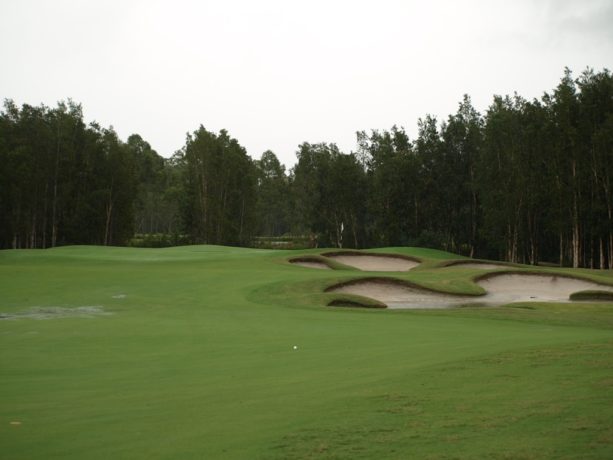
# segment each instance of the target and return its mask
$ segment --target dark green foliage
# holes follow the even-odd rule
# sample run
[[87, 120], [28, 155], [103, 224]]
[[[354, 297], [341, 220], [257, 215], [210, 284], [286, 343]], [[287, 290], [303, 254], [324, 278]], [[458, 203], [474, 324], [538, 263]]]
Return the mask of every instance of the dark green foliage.
[[163, 159], [137, 134], [122, 142], [112, 130], [84, 124], [81, 107], [69, 101], [54, 108], [25, 106], [19, 108], [7, 100], [0, 119], [0, 248], [47, 247], [70, 243], [125, 244], [136, 234], [157, 235], [134, 240], [132, 244], [163, 245], [185, 242], [276, 247], [318, 247], [428, 246], [468, 256], [534, 264], [545, 263], [578, 267], [613, 268], [613, 76], [607, 69], [597, 73], [588, 68], [575, 80], [568, 68], [556, 88], [538, 100], [527, 101], [520, 96], [496, 96], [484, 115], [479, 114], [465, 95], [456, 112], [440, 123], [432, 115], [419, 120], [417, 138], [411, 141], [403, 128], [357, 133], [357, 152], [343, 154], [334, 143], [304, 143], [298, 146], [297, 163], [288, 173], [273, 152], [265, 151], [258, 162], [251, 160], [242, 146], [223, 129], [218, 135], [201, 127], [187, 137], [185, 146], [168, 160]]
[[293, 196], [292, 221], [297, 232], [311, 234], [317, 245], [343, 247], [360, 247], [361, 241], [363, 225], [363, 206], [366, 196], [366, 179], [364, 170], [354, 154], [347, 155], [340, 152], [335, 144], [316, 144], [302, 143], [297, 154], [298, 162], [292, 171], [291, 182], [291, 192]]
[[164, 240], [169, 242], [176, 239], [179, 230], [178, 199], [180, 179], [177, 169], [171, 160], [166, 160], [157, 154], [141, 136], [134, 134], [128, 138], [126, 147], [135, 161], [137, 175], [136, 179], [137, 187], [137, 194], [135, 202], [135, 232], [149, 235], [164, 234]]
[[274, 237], [283, 235], [290, 231], [290, 219], [289, 215], [290, 205], [289, 183], [288, 178], [285, 173], [285, 167], [281, 164], [276, 156], [272, 151], [269, 150], [263, 153], [260, 160], [256, 161], [257, 173], [257, 198], [256, 213], [258, 217], [258, 235], [263, 235]]
[[366, 167], [368, 183], [366, 184], [367, 196], [366, 205], [368, 214], [366, 231], [369, 239], [373, 244], [385, 246], [405, 245], [409, 242], [408, 237], [415, 232], [416, 225], [415, 221], [420, 210], [417, 183], [419, 168], [409, 139], [404, 130], [394, 126], [390, 132], [372, 131], [369, 137], [364, 132], [358, 133], [359, 156]]
[[186, 144], [177, 157], [177, 162], [182, 170], [183, 192], [181, 199], [183, 224], [186, 233], [190, 235], [194, 243], [237, 245], [247, 245], [251, 240], [255, 217], [254, 212], [256, 200], [257, 170], [253, 161], [248, 157], [244, 148], [224, 130], [217, 135], [201, 127], [192, 134], [188, 134]]
[[358, 133], [359, 152], [367, 171], [368, 214], [363, 224], [368, 236], [365, 245], [426, 245], [473, 256], [536, 264], [545, 261], [577, 267], [613, 268], [613, 77], [607, 69], [597, 74], [588, 69], [575, 81], [567, 69], [560, 83], [551, 95], [545, 94], [541, 100], [527, 101], [519, 96], [496, 96], [483, 118], [472, 106], [467, 95], [460, 104], [457, 113], [440, 126], [430, 115], [419, 121], [418, 139], [411, 143], [402, 130], [395, 127], [389, 132]]
[[81, 107], [73, 102], [59, 103], [56, 108], [24, 106], [20, 109], [10, 101], [5, 101], [5, 112], [0, 113], [0, 177], [2, 181], [0, 192], [0, 212], [3, 224], [0, 228], [0, 248], [38, 248], [73, 243], [122, 245], [133, 235], [134, 225], [133, 203], [136, 193], [136, 166], [131, 155], [112, 129], [105, 129], [95, 124], [88, 126], [84, 125]]

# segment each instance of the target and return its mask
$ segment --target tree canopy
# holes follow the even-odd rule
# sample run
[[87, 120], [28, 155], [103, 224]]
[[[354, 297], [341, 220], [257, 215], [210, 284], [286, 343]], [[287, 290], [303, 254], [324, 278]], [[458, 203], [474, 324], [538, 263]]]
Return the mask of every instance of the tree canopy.
[[295, 166], [288, 171], [272, 151], [265, 151], [257, 161], [225, 129], [215, 134], [202, 126], [186, 136], [185, 145], [169, 159], [162, 158], [142, 137], [134, 133], [124, 143], [112, 129], [84, 122], [81, 106], [69, 100], [52, 107], [17, 106], [8, 99], [0, 116], [0, 248], [43, 248], [69, 244], [128, 245], [135, 233], [173, 235], [171, 241], [249, 246], [255, 236], [307, 235], [313, 245], [358, 248], [378, 246], [415, 245], [439, 248], [473, 256], [536, 264], [546, 262], [583, 267], [613, 268], [613, 77], [609, 71], [587, 69], [576, 79], [567, 68], [557, 86], [539, 99], [527, 100], [518, 95], [496, 95], [483, 115], [476, 110], [467, 94], [454, 112], [441, 122], [429, 114], [419, 121], [417, 138], [411, 140], [403, 127], [358, 132], [356, 152], [341, 152], [334, 143], [302, 143], [297, 147]]

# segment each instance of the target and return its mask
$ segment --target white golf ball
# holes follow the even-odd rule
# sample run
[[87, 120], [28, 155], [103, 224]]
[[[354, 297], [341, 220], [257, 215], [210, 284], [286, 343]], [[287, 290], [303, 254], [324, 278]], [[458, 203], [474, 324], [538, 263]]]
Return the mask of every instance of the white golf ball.
[[293, 347], [294, 350], [297, 350], [298, 348], [295, 344]]

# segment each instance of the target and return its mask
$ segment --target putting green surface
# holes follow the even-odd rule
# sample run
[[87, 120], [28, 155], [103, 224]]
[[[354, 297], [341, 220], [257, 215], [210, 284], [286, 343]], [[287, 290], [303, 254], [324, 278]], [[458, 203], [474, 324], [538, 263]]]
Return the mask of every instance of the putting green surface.
[[[289, 263], [287, 258], [326, 251], [273, 251], [205, 246], [158, 249], [103, 248], [82, 246], [44, 250], [0, 251], [0, 442], [0, 459], [149, 459], [256, 458], [613, 458], [613, 303], [519, 304], [495, 308], [466, 308], [437, 311], [396, 311], [325, 307], [334, 296], [322, 290], [335, 282], [374, 273], [303, 268]], [[421, 266], [397, 277], [440, 290], [468, 293], [481, 292], [471, 279], [484, 271], [465, 268], [437, 268], [439, 263], [458, 256], [437, 251], [413, 248], [388, 248], [376, 252], [395, 252], [422, 258]], [[565, 270], [613, 285], [612, 271]]]

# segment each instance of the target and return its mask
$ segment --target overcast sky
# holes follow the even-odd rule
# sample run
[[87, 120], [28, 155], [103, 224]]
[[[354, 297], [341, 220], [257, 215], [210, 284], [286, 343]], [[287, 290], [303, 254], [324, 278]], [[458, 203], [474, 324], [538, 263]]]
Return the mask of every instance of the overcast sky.
[[527, 98], [537, 97], [556, 86], [566, 65], [577, 75], [587, 66], [600, 70], [613, 67], [613, 0], [490, 1], [254, 1], [135, 1], [0, 0], [0, 96], [21, 103], [54, 105], [59, 100], [70, 98], [83, 104], [86, 120], [113, 126], [123, 139], [137, 132], [163, 156], [170, 156], [184, 144], [185, 134], [201, 125], [214, 132], [225, 127], [255, 159], [271, 148], [288, 167], [294, 163], [297, 146], [303, 142], [335, 142], [345, 152], [356, 149], [355, 131], [404, 126], [413, 139], [418, 118], [430, 113], [442, 120], [455, 110], [464, 93], [470, 94], [477, 109], [484, 112], [494, 95], [518, 93]]

